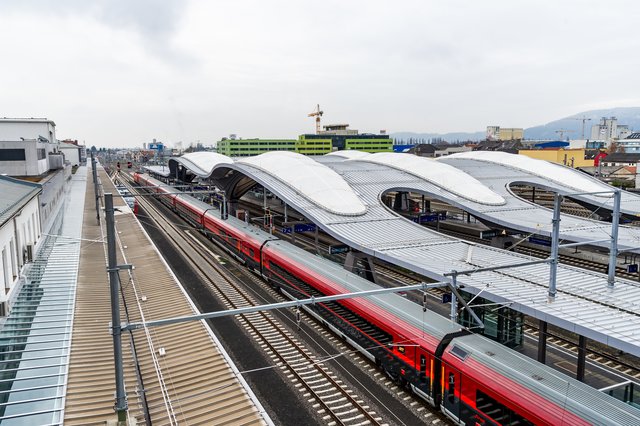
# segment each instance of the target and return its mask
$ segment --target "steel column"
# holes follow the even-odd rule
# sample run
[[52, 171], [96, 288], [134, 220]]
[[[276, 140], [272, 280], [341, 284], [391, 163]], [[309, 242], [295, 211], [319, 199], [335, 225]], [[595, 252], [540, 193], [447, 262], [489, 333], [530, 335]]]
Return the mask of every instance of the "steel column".
[[95, 155], [93, 151], [91, 154], [92, 173], [94, 188], [95, 201], [96, 217], [98, 224], [100, 224], [100, 209], [99, 205], [100, 205], [99, 201], [100, 197], [99, 190], [99, 182], [97, 176], [97, 166], [96, 168], [97, 163], [95, 159]]
[[584, 382], [586, 358], [586, 343], [587, 339], [585, 336], [579, 335], [578, 353], [577, 366], [576, 379], [582, 382]]
[[112, 193], [105, 193], [105, 213], [107, 232], [108, 266], [109, 277], [112, 320], [113, 349], [114, 353], [116, 393], [116, 398], [115, 409], [118, 415], [118, 421], [122, 422], [126, 421], [127, 401], [124, 387], [123, 362], [121, 339], [120, 308], [119, 304], [120, 284], [119, 270], [117, 265], [113, 197]]
[[614, 192], [614, 204], [612, 216], [612, 225], [611, 240], [609, 261], [608, 274], [608, 287], [613, 288], [615, 284], [615, 275], [618, 251], [617, 246], [619, 223], [620, 214], [621, 192], [619, 189]]
[[[457, 303], [458, 305], [457, 298], [455, 292], [452, 291], [451, 294], [450, 318], [453, 323], [457, 322]], [[456, 271], [452, 271], [451, 279], [452, 285], [452, 289], [457, 289], [457, 273]]]
[[539, 325], [538, 348], [538, 353], [537, 358], [538, 362], [545, 364], [546, 362], [547, 333], [548, 325], [546, 321], [539, 320]]
[[554, 200], [554, 207], [552, 223], [552, 242], [550, 264], [549, 286], [548, 291], [548, 302], [554, 302], [556, 295], [557, 273], [559, 245], [560, 223], [560, 214], [562, 198], [560, 194], [556, 193]]

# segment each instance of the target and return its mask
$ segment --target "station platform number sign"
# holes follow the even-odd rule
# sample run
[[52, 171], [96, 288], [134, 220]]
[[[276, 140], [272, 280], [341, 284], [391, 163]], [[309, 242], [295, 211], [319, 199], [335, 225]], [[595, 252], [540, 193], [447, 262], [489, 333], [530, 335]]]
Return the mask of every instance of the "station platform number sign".
[[291, 234], [294, 230], [296, 233], [307, 232], [311, 232], [316, 230], [316, 225], [314, 224], [307, 224], [301, 223], [303, 224], [295, 224], [292, 228], [291, 226], [283, 227], [281, 231], [284, 234]]
[[334, 255], [334, 254], [338, 254], [347, 253], [351, 251], [351, 247], [347, 245], [330, 245], [329, 248], [329, 254]]

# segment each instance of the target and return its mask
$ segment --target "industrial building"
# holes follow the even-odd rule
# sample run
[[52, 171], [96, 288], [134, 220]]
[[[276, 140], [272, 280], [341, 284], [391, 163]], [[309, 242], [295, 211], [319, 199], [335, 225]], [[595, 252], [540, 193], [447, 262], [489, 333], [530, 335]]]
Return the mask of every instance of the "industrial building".
[[624, 139], [632, 133], [628, 125], [618, 124], [616, 117], [601, 117], [599, 124], [593, 125], [591, 131], [591, 140], [609, 141], [616, 139]]
[[531, 158], [549, 161], [554, 163], [568, 166], [573, 168], [582, 167], [594, 166], [594, 158], [586, 153], [585, 149], [581, 148], [573, 149], [567, 149], [562, 148], [558, 149], [531, 149], [519, 150], [518, 154], [527, 156]]

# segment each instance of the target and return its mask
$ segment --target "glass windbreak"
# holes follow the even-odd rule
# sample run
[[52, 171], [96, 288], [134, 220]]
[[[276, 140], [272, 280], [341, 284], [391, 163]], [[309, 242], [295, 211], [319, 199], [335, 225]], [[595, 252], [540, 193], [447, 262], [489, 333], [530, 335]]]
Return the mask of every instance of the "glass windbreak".
[[61, 424], [64, 405], [64, 390], [66, 386], [75, 291], [80, 251], [81, 222], [82, 201], [69, 197], [59, 213], [50, 235], [43, 237], [35, 260], [31, 263], [22, 286], [11, 307], [10, 313], [0, 330], [0, 425]]

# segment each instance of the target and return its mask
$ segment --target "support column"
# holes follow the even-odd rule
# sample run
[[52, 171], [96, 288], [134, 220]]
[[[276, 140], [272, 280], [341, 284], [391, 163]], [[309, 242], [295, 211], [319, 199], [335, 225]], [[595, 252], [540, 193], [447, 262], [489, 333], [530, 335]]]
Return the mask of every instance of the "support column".
[[394, 199], [393, 208], [395, 211], [406, 210], [408, 209], [408, 193], [406, 192], [397, 192]]
[[94, 188], [95, 201], [96, 217], [98, 224], [100, 224], [100, 205], [99, 182], [97, 176], [97, 163], [95, 159], [95, 155], [93, 151], [91, 153], [91, 157], [92, 173]]
[[553, 225], [552, 236], [552, 240], [550, 269], [548, 295], [548, 301], [552, 303], [555, 299], [556, 293], [557, 273], [559, 244], [560, 222], [560, 213], [562, 198], [560, 194], [556, 193], [554, 200], [554, 207], [552, 225]]
[[372, 257], [364, 253], [360, 252], [355, 252], [351, 251], [346, 254], [344, 268], [349, 271], [353, 273], [355, 269], [359, 267], [359, 261], [362, 261], [366, 279], [372, 282], [377, 283], [377, 275], [375, 271], [375, 266]]
[[[456, 323], [457, 321], [457, 306], [458, 304], [456, 295], [452, 290], [451, 295], [450, 318], [452, 322]], [[452, 286], [455, 290], [456, 289], [458, 288], [457, 283], [457, 275], [456, 271], [451, 271], [454, 273], [451, 277], [452, 282]]]
[[608, 287], [613, 288], [615, 284], [615, 274], [616, 270], [618, 249], [617, 246], [620, 212], [621, 191], [617, 189], [614, 193], [614, 204], [612, 216], [612, 226], [610, 250], [608, 273]]
[[581, 335], [579, 338], [577, 366], [576, 379], [584, 383], [585, 370], [586, 356], [586, 344], [587, 338]]
[[537, 359], [539, 363], [546, 364], [547, 333], [548, 326], [547, 321], [539, 320], [539, 325], [538, 348], [538, 352]]
[[120, 291], [120, 279], [117, 265], [113, 197], [112, 193], [105, 193], [105, 216], [107, 232], [108, 266], [110, 289], [110, 296], [112, 319], [112, 326], [111, 330], [113, 338], [113, 349], [114, 353], [116, 396], [115, 409], [117, 413], [119, 422], [126, 422], [127, 402], [124, 386], [123, 363], [121, 336], [120, 309], [119, 303]]

